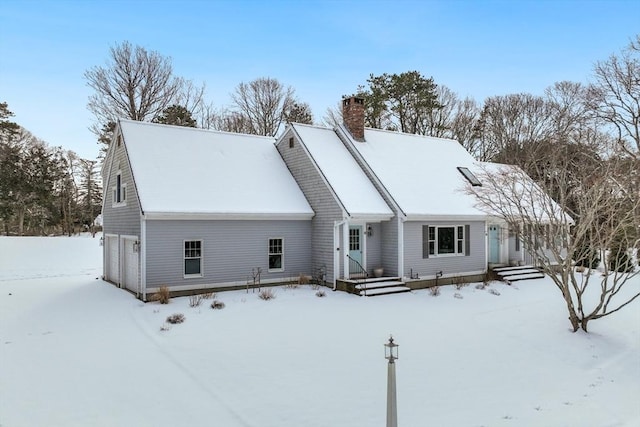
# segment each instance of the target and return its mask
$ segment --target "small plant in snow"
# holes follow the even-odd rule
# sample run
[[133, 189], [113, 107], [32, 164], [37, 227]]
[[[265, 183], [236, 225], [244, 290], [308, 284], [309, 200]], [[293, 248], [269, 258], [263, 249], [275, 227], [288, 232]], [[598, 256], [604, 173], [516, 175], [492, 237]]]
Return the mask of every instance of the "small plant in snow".
[[469, 284], [464, 282], [462, 277], [461, 276], [457, 276], [453, 278], [453, 283], [456, 289], [457, 290], [461, 290], [463, 287], [468, 286], [468, 285]]
[[200, 305], [203, 299], [203, 296], [201, 295], [191, 295], [189, 298], [189, 306], [192, 307], [196, 307]]
[[214, 309], [221, 309], [225, 308], [225, 306], [224, 302], [218, 300], [214, 300], [211, 304], [211, 308]]
[[463, 298], [462, 294], [458, 293], [454, 293], [454, 298], [459, 299], [463, 299]]
[[158, 301], [161, 304], [168, 304], [170, 299], [170, 294], [169, 287], [167, 286], [161, 286], [158, 291], [152, 298], [154, 301]]
[[291, 281], [285, 285], [285, 288], [288, 289], [297, 289], [299, 287], [299, 283], [295, 281]]
[[214, 299], [216, 296], [217, 295], [213, 292], [207, 292], [202, 294], [203, 299]]
[[325, 291], [323, 290], [319, 290], [314, 294], [318, 297], [325, 297], [326, 295]]
[[179, 324], [184, 322], [185, 320], [185, 316], [181, 313], [177, 313], [171, 315], [167, 317], [166, 321], [171, 324]]
[[300, 272], [298, 279], [298, 284], [300, 285], [304, 285], [309, 284], [309, 277], [301, 273]]
[[275, 294], [271, 288], [267, 288], [260, 291], [258, 297], [263, 300], [267, 301], [273, 299], [275, 299]]
[[169, 331], [171, 328], [171, 326], [167, 323], [166, 322], [161, 326], [160, 331], [164, 332], [165, 331]]
[[490, 294], [498, 296], [501, 294], [496, 290], [497, 289], [491, 288], [488, 291]]
[[434, 297], [439, 296], [440, 294], [440, 290], [439, 286], [433, 286], [429, 288], [429, 294]]
[[486, 286], [486, 284], [484, 283], [479, 283], [475, 285], [475, 289], [482, 290], [484, 290]]

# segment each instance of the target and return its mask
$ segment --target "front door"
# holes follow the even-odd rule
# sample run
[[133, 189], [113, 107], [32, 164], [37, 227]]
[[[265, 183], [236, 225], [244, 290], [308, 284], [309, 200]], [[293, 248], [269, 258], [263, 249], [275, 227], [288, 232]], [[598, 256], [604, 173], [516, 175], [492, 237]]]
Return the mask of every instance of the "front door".
[[493, 263], [496, 264], [500, 262], [500, 239], [501, 227], [498, 225], [489, 225], [489, 233], [488, 237], [489, 241], [489, 263]]
[[362, 226], [349, 226], [349, 257], [353, 260], [349, 262], [349, 274], [358, 274], [363, 272], [361, 270], [363, 258], [362, 253]]

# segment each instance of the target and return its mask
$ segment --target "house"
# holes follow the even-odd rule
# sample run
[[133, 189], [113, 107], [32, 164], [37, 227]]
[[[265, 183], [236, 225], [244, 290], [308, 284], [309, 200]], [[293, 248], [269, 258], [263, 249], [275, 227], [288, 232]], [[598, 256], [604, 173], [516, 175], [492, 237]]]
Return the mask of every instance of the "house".
[[311, 218], [315, 215], [274, 146], [274, 140], [269, 138], [124, 120], [120, 120], [103, 165], [104, 196], [102, 213], [104, 236], [104, 278], [134, 293], [143, 300], [163, 286], [168, 286], [175, 293], [214, 287], [232, 288], [246, 285], [247, 281], [259, 273], [261, 283], [279, 283], [311, 270]]
[[144, 300], [164, 285], [175, 293], [212, 289], [235, 289], [252, 284], [258, 274], [261, 284], [287, 282], [301, 275], [320, 278], [334, 288], [358, 293], [363, 278], [381, 275], [400, 290], [416, 289], [439, 283], [482, 280], [489, 266], [525, 260], [525, 253], [515, 232], [507, 227], [506, 222], [477, 208], [474, 197], [462, 190], [468, 185], [482, 185], [475, 174], [482, 167], [457, 141], [365, 128], [363, 100], [354, 97], [343, 100], [344, 125], [333, 128], [289, 123], [279, 139], [121, 120], [102, 166], [105, 194], [103, 205], [105, 279], [131, 291]]

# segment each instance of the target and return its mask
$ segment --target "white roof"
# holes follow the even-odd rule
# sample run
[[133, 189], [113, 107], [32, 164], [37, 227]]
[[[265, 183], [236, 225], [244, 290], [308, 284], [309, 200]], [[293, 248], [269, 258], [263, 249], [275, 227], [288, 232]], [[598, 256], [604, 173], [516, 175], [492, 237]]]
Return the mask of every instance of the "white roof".
[[475, 207], [475, 198], [463, 192], [467, 181], [456, 167], [466, 167], [472, 170], [476, 162], [470, 154], [455, 140], [430, 137], [366, 128], [364, 142], [352, 140], [355, 147], [396, 202], [409, 219], [457, 217], [479, 216], [484, 217], [488, 216]]
[[119, 120], [142, 209], [145, 214], [187, 214], [197, 216], [209, 216], [258, 218], [265, 217], [275, 218], [312, 217], [313, 212], [277, 151], [272, 138], [126, 120]]
[[392, 217], [393, 213], [369, 179], [342, 142], [334, 130], [327, 128], [307, 125], [293, 124], [292, 126], [303, 142], [309, 153], [325, 177], [344, 207], [352, 218], [358, 218], [377, 217], [387, 219]]

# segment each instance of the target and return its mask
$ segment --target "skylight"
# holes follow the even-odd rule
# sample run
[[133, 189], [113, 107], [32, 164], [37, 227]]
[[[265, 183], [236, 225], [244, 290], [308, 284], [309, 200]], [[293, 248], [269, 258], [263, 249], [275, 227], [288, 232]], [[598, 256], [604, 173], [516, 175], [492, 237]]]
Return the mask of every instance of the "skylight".
[[468, 168], [464, 167], [457, 167], [457, 168], [462, 175], [467, 179], [472, 186], [482, 186], [482, 184], [479, 180]]

